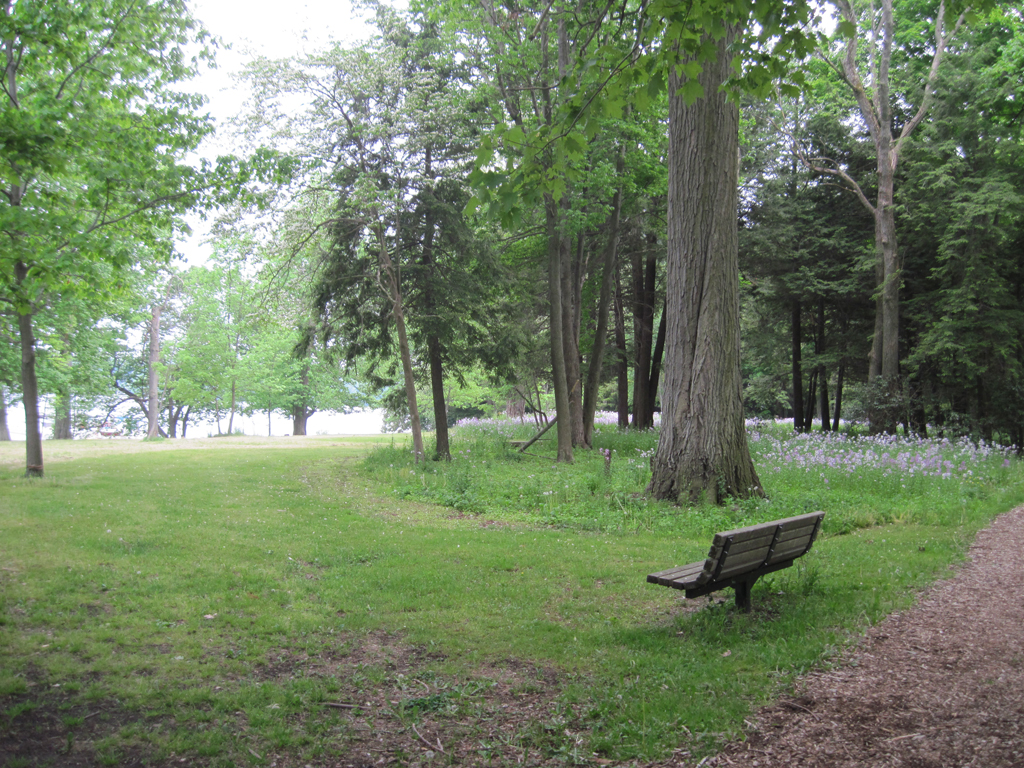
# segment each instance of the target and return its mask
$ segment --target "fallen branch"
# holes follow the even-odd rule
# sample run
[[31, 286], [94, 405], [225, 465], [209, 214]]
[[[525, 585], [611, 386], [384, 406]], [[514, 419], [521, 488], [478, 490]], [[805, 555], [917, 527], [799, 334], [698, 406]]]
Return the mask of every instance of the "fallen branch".
[[436, 746], [432, 744], [419, 733], [414, 724], [411, 724], [412, 729], [418, 738], [431, 750], [437, 749], [439, 751], [444, 755], [445, 751], [438, 738]]
[[351, 710], [360, 708], [359, 705], [337, 702], [324, 702], [323, 705], [329, 707], [340, 709]]

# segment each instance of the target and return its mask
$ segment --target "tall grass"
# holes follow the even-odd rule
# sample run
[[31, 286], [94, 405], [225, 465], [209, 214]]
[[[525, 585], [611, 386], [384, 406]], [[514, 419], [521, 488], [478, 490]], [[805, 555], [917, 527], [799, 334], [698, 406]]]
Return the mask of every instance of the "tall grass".
[[526, 439], [537, 430], [532, 424], [509, 420], [473, 420], [454, 428], [452, 461], [415, 465], [410, 449], [401, 443], [375, 449], [362, 465], [364, 473], [385, 485], [396, 497], [429, 500], [469, 514], [486, 515], [506, 520], [591, 531], [655, 531], [704, 535], [713, 531], [821, 509], [827, 511], [825, 533], [840, 533], [884, 523], [958, 524], [987, 498], [1021, 482], [1021, 467], [1012, 450], [974, 442], [833, 433], [796, 434], [785, 424], [752, 422], [749, 436], [751, 452], [767, 497], [736, 500], [723, 507], [699, 506], [685, 509], [647, 499], [643, 493], [650, 479], [650, 459], [656, 447], [657, 432], [620, 431], [612, 423], [597, 424], [594, 451], [576, 451], [574, 465], [556, 463], [552, 441], [536, 444], [524, 455], [512, 443]]

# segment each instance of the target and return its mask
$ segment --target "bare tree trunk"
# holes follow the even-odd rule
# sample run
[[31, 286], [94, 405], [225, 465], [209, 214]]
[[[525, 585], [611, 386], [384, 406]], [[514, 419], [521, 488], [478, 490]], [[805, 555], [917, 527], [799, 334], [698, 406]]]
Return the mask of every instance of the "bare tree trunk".
[[715, 42], [717, 59], [704, 62], [699, 79], [705, 95], [688, 107], [679, 93], [682, 82], [678, 67], [669, 66], [669, 189], [668, 193], [667, 328], [662, 428], [652, 467], [652, 478], [647, 491], [656, 498], [695, 502], [704, 499], [717, 503], [727, 496], [764, 495], [750, 455], [744, 421], [740, 360], [740, 334], [737, 211], [739, 112], [720, 87], [732, 72], [729, 47], [738, 35], [738, 27], [729, 25], [723, 38]]
[[377, 235], [380, 261], [386, 275], [399, 344], [399, 350], [403, 371], [406, 395], [410, 412], [415, 462], [419, 463], [425, 459], [421, 423], [415, 387], [414, 373], [412, 367], [411, 354], [404, 317], [403, 303], [397, 275], [387, 247], [385, 235], [379, 225]]
[[[602, 280], [598, 305], [597, 324], [591, 356], [583, 402], [584, 444], [588, 449], [593, 447], [594, 422], [608, 328], [608, 317], [616, 271], [617, 244], [621, 210], [621, 187], [618, 187], [613, 197], [612, 208], [608, 223], [608, 238], [605, 249]], [[624, 147], [620, 147], [616, 163], [617, 173], [621, 175], [624, 171]]]
[[[18, 322], [21, 351], [21, 364], [22, 398], [26, 421], [26, 477], [43, 477], [44, 472], [41, 436], [39, 426], [38, 395], [38, 386], [35, 367], [36, 355], [31, 313], [18, 314]], [[19, 289], [28, 275], [28, 266], [20, 261], [15, 264], [16, 281]]]
[[230, 413], [227, 433], [229, 436], [233, 434], [233, 421], [236, 409], [236, 379], [232, 378], [231, 386], [231, 390]]
[[622, 291], [617, 267], [616, 272], [616, 287], [614, 299], [615, 325], [615, 339], [617, 354], [617, 411], [618, 415], [617, 424], [620, 429], [626, 429], [629, 424], [629, 410], [628, 383], [629, 363], [626, 345], [624, 311], [622, 299]]
[[572, 463], [573, 459], [573, 449], [569, 397], [565, 353], [561, 282], [562, 250], [562, 221], [558, 204], [547, 194], [545, 204], [548, 247], [548, 294], [550, 306], [549, 328], [553, 383], [557, 415], [566, 414], [557, 420], [557, 461]]
[[308, 362], [304, 362], [300, 375], [300, 380], [303, 394], [301, 400], [292, 406], [293, 436], [305, 436], [307, 433], [307, 428], [308, 418], [316, 411], [308, 407], [306, 396], [309, 384], [309, 366]]
[[0, 442], [6, 442], [11, 441], [11, 437], [8, 422], [6, 394], [5, 388], [0, 384]]
[[[561, 299], [563, 318], [563, 334], [564, 356], [569, 398], [569, 421], [573, 447], [585, 446], [585, 432], [582, 401], [583, 389], [579, 340], [580, 325], [579, 308], [581, 289], [577, 291], [577, 273], [581, 267], [577, 259], [573, 259], [569, 239], [563, 237], [561, 243]], [[568, 196], [563, 199], [563, 210], [567, 213]], [[563, 212], [562, 222], [567, 220]]]
[[651, 235], [648, 239], [648, 246], [652, 249], [644, 259], [642, 254], [633, 255], [634, 279], [634, 337], [636, 359], [634, 372], [633, 397], [633, 418], [632, 425], [634, 429], [650, 429], [653, 425], [653, 403], [649, 402], [650, 392], [650, 379], [653, 341], [654, 297], [656, 274], [656, 257], [652, 250], [656, 242]]
[[147, 438], [154, 438], [159, 437], [159, 395], [158, 366], [160, 358], [160, 341], [159, 337], [162, 306], [157, 304], [152, 307], [152, 312], [149, 327], [148, 393], [148, 410], [149, 418], [147, 434]]
[[651, 361], [651, 371], [649, 379], [649, 387], [648, 400], [651, 410], [651, 422], [653, 428], [653, 416], [656, 407], [662, 366], [663, 362], [667, 319], [666, 307], [663, 306]]
[[791, 315], [791, 335], [792, 381], [794, 422], [794, 430], [800, 432], [804, 431], [804, 410], [802, 364], [802, 311], [801, 302], [794, 298]]
[[447, 420], [447, 411], [440, 343], [436, 335], [431, 335], [428, 339], [428, 353], [430, 361], [431, 381], [435, 426], [435, 439], [436, 443], [435, 460], [451, 461], [448, 425]]
[[[821, 422], [821, 432], [829, 432], [829, 404], [827, 371], [823, 362], [819, 367], [819, 415]], [[824, 299], [819, 297], [818, 306], [816, 348], [816, 355], [821, 356], [825, 351], [825, 304]]]
[[838, 432], [840, 428], [840, 423], [846, 361], [845, 357], [842, 357], [839, 362], [837, 373], [836, 391], [835, 396], [834, 415], [832, 428], [834, 432]]

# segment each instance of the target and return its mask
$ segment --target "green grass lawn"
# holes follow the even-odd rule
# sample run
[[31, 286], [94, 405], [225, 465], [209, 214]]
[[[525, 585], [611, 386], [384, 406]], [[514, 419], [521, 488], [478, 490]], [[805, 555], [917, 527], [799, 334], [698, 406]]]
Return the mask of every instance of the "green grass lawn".
[[[939, 489], [869, 476], [859, 489], [849, 471], [822, 489], [792, 468], [762, 476], [773, 501], [684, 511], [637, 498], [645, 477], [636, 436], [601, 433], [618, 454], [609, 475], [599, 454], [581, 454], [573, 468], [554, 466], [548, 456], [511, 456], [500, 439], [465, 431], [452, 464], [417, 467], [405, 462], [405, 444], [385, 445], [364, 462], [374, 439], [319, 438], [47, 445], [47, 478], [37, 482], [22, 478], [23, 444], [0, 444], [0, 757], [0, 765], [262, 765], [344, 764], [356, 755], [367, 764], [586, 764], [594, 760], [655, 759], [674, 751], [695, 761], [743, 729], [743, 718], [806, 669], [830, 663], [868, 624], [905, 605], [960, 558], [977, 529], [1024, 498], [1024, 473], [1016, 460], [985, 458], [971, 477]], [[714, 529], [796, 513], [820, 501], [830, 521], [814, 550], [795, 567], [758, 582], [751, 615], [735, 612], [730, 593], [687, 603], [674, 591], [645, 584], [646, 573], [702, 557]], [[437, 504], [441, 493], [459, 510]]]

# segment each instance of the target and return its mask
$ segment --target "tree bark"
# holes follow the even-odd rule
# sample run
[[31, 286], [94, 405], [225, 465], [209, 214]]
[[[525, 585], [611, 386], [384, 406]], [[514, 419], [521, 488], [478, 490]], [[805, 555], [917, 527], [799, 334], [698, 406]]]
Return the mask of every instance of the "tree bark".
[[[31, 313], [18, 314], [18, 322], [21, 352], [21, 364], [22, 398], [26, 421], [26, 477], [43, 477], [44, 471], [41, 435], [39, 427], [38, 388], [35, 366], [36, 359], [35, 344]], [[18, 261], [15, 266], [17, 287], [21, 287], [28, 275], [28, 267], [25, 263]]]
[[148, 423], [147, 438], [155, 438], [159, 436], [159, 396], [158, 367], [160, 356], [160, 341], [159, 337], [162, 306], [157, 304], [152, 307], [151, 319], [149, 326], [148, 392]]
[[737, 218], [739, 112], [719, 88], [732, 72], [730, 47], [740, 29], [730, 25], [721, 40], [715, 41], [716, 59], [704, 62], [699, 79], [705, 95], [687, 107], [679, 91], [683, 83], [677, 67], [669, 66], [669, 164], [667, 285], [667, 321], [662, 424], [648, 491], [655, 498], [694, 502], [704, 499], [715, 504], [727, 496], [764, 495], [750, 455], [744, 420], [740, 359], [739, 276]]

